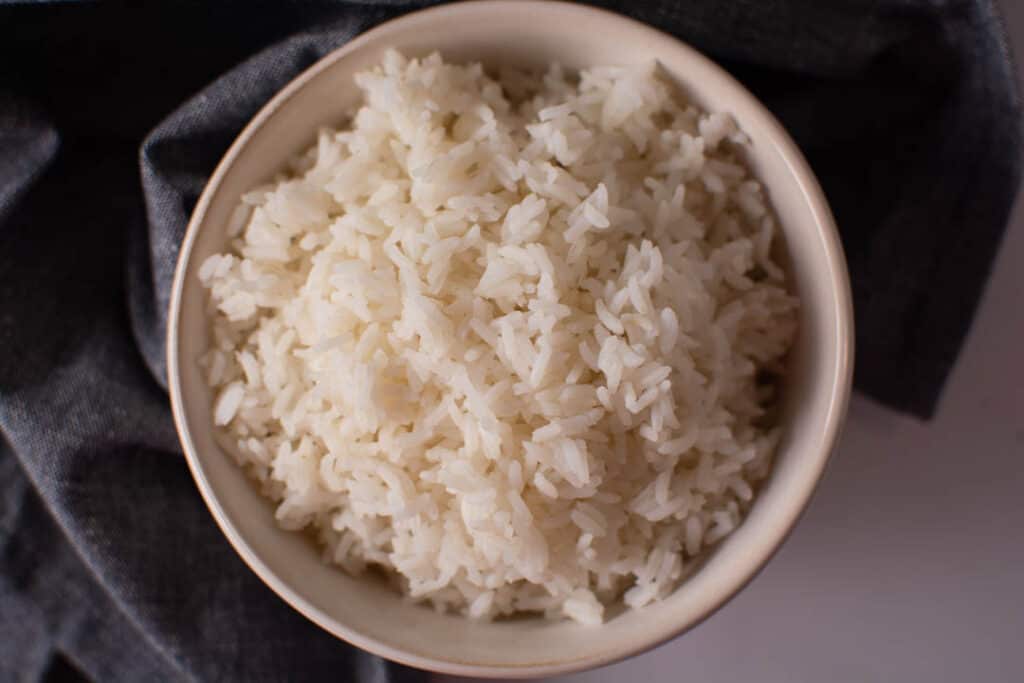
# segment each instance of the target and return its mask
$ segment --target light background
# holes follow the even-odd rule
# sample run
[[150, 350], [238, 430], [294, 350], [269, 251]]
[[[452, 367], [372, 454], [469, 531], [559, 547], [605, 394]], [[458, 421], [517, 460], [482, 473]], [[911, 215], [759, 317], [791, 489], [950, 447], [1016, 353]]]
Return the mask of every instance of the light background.
[[[994, 683], [1024, 681], [1024, 202], [1018, 202], [975, 323], [946, 389], [934, 420], [927, 424], [898, 415], [861, 396], [854, 397], [841, 445], [806, 515], [777, 556], [747, 589], [697, 629], [647, 654], [599, 670], [553, 679], [570, 683], [679, 683], [864, 683], [868, 681]], [[1014, 53], [1024, 60], [1024, 0], [1002, 0]], [[445, 683], [463, 682], [467, 679], [438, 678]]]

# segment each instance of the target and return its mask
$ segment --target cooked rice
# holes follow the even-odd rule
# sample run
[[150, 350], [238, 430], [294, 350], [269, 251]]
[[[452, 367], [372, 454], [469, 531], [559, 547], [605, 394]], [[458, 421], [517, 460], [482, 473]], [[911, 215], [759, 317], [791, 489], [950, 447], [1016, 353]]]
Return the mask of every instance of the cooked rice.
[[229, 221], [230, 247], [204, 261], [198, 275], [211, 294], [212, 349], [201, 361], [216, 395], [213, 418], [225, 448], [259, 481], [283, 528], [315, 530], [328, 560], [355, 574], [372, 565], [385, 569], [409, 597], [480, 619], [529, 610], [589, 624], [602, 622], [606, 605], [618, 599], [636, 608], [669, 594], [703, 553], [738, 526], [770, 464], [779, 433], [768, 420], [775, 397], [772, 381], [795, 334], [796, 304], [771, 253], [776, 226], [762, 189], [740, 159], [745, 137], [728, 114], [705, 114], [678, 101], [654, 68], [597, 67], [570, 75], [555, 65], [541, 78], [512, 72], [495, 81], [477, 65], [446, 65], [437, 54], [417, 61], [389, 51], [382, 65], [355, 78], [366, 99], [345, 129], [320, 131], [316, 145], [273, 183], [248, 193]]

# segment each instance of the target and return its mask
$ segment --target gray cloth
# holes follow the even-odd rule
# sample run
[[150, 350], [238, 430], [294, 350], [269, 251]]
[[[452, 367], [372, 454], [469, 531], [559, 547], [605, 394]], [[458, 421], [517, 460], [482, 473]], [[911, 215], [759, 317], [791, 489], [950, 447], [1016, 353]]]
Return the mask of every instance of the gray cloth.
[[[131, 6], [0, 2], [0, 106], [0, 428], [10, 447], [0, 447], [0, 680], [40, 680], [75, 669], [97, 681], [176, 680], [317, 680], [388, 681], [421, 676], [345, 646], [294, 613], [245, 568], [214, 525], [188, 476], [167, 407], [163, 341], [169, 284], [187, 217], [209, 173], [241, 127], [269, 97], [302, 69], [365, 28], [420, 3], [336, 1], [299, 4], [222, 2]], [[1019, 103], [1002, 25], [989, 0], [734, 0], [653, 1], [607, 3], [689, 41], [726, 65], [783, 119], [819, 174], [840, 224], [853, 278], [858, 328], [857, 387], [894, 407], [925, 416], [932, 411], [971, 319], [1019, 181]]]

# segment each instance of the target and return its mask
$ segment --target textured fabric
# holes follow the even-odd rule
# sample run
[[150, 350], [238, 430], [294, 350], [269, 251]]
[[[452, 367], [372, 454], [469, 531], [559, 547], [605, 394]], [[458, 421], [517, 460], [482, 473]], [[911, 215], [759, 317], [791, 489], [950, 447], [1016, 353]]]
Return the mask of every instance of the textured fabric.
[[[92, 680], [316, 680], [388, 681], [421, 676], [346, 647], [293, 612], [246, 569], [214, 525], [192, 483], [174, 433], [167, 404], [163, 343], [169, 284], [188, 215], [209, 173], [241, 127], [272, 94], [313, 61], [375, 23], [420, 5], [401, 1], [357, 3], [338, 1], [310, 3], [219, 2], [157, 5], [0, 4], [0, 203], [0, 428], [8, 444], [0, 448], [0, 680], [36, 681], [73, 668]], [[1002, 27], [990, 0], [689, 0], [604, 3], [679, 36], [721, 62], [767, 103], [794, 135], [821, 179], [840, 225], [853, 279], [858, 331], [856, 387], [893, 406], [924, 417], [931, 413], [967, 329], [1019, 182], [1019, 103]]]

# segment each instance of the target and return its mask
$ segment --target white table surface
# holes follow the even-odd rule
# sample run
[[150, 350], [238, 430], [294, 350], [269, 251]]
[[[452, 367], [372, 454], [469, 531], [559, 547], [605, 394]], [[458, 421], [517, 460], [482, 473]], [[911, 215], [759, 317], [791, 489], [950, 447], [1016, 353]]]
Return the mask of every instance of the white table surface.
[[[1018, 203], [973, 328], [945, 390], [936, 418], [927, 424], [901, 416], [861, 396], [854, 397], [841, 445], [808, 511], [784, 547], [750, 586], [701, 626], [647, 654], [602, 669], [555, 679], [575, 683], [678, 683], [861, 683], [869, 681], [985, 683], [1024, 682], [1024, 201]], [[1004, 0], [1004, 10], [1016, 54], [1024, 61], [1024, 1]], [[449, 683], [467, 679], [438, 678]]]

